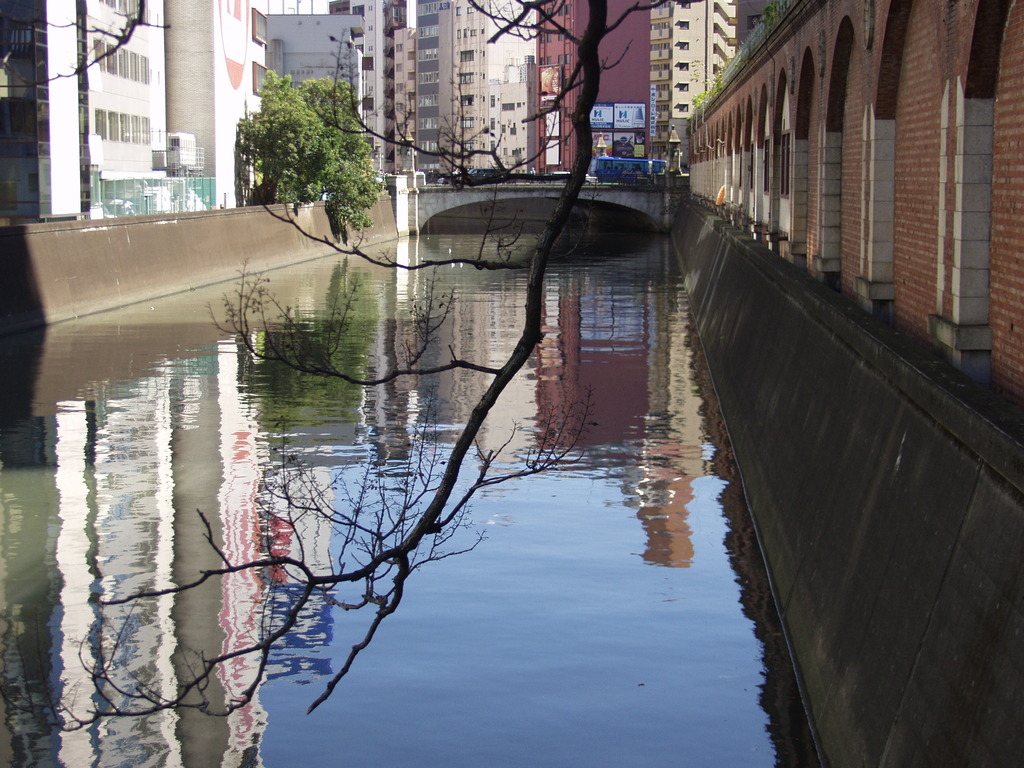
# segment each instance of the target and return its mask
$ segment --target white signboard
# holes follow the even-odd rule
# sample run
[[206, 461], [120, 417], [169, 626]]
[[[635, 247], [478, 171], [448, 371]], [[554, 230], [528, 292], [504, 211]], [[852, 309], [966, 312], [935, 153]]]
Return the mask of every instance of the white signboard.
[[591, 111], [590, 122], [592, 129], [600, 129], [604, 130], [614, 128], [615, 104], [595, 104]]
[[656, 126], [657, 116], [657, 86], [651, 83], [650, 88], [649, 124], [649, 135], [653, 138], [657, 132]]
[[613, 128], [618, 129], [646, 129], [647, 125], [645, 104], [616, 103], [615, 108], [614, 124]]

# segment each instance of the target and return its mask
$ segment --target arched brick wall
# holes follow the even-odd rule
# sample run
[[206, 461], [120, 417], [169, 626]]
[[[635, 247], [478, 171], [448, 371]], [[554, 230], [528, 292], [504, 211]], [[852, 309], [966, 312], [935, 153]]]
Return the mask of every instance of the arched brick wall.
[[792, 217], [791, 242], [791, 252], [794, 263], [806, 267], [808, 253], [813, 246], [808, 230], [809, 202], [814, 199], [817, 191], [816, 175], [812, 182], [810, 169], [816, 167], [817, 153], [817, 140], [812, 141], [812, 136], [817, 139], [816, 102], [818, 94], [815, 60], [811, 50], [808, 46], [804, 51], [799, 70], [799, 83], [796, 94], [796, 112], [793, 128]]
[[995, 107], [994, 145], [992, 160], [992, 197], [990, 265], [991, 273], [990, 320], [992, 335], [992, 379], [994, 388], [1017, 402], [1024, 403], [1024, 245], [1022, 235], [1024, 228], [1024, 95], [1024, 2], [1016, 0], [1009, 13], [1002, 47]]
[[938, 261], [940, 120], [943, 103], [942, 63], [941, 56], [942, 29], [935, 14], [929, 12], [927, 0], [915, 0], [909, 16], [896, 99], [895, 188], [893, 245], [894, 318], [896, 328], [923, 343], [930, 343], [928, 316], [936, 311]]
[[[780, 25], [750, 56], [748, 66], [694, 118], [693, 191], [712, 200], [724, 182], [730, 191], [725, 208], [750, 220], [753, 231], [789, 235], [778, 250], [882, 320], [892, 324], [983, 383], [992, 380], [996, 388], [1023, 404], [1024, 346], [1014, 313], [1017, 279], [1011, 254], [1024, 252], [1024, 232], [1013, 219], [1019, 114], [1024, 88], [1004, 85], [1017, 75], [1021, 30], [1006, 19], [1020, 13], [1016, 0], [791, 0]], [[990, 231], [999, 226], [1002, 240], [989, 264]], [[999, 181], [1009, 194], [994, 190], [993, 164], [1004, 173]], [[790, 195], [781, 193], [788, 180]]]
[[[842, 191], [840, 255], [841, 261], [841, 287], [844, 293], [853, 296], [855, 278], [862, 274], [861, 251], [863, 136], [863, 85], [865, 77], [862, 49], [850, 18], [846, 16], [841, 20], [836, 37], [833, 73], [836, 77], [835, 86], [843, 90], [842, 158], [841, 187]], [[845, 65], [845, 75], [840, 74]]]

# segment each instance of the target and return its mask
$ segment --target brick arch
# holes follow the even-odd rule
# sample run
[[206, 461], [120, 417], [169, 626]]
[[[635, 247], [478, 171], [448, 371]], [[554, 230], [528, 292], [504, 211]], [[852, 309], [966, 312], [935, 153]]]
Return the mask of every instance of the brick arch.
[[793, 262], [806, 269], [808, 249], [808, 208], [810, 180], [809, 175], [809, 161], [812, 149], [810, 126], [816, 98], [816, 75], [814, 55], [808, 46], [804, 51], [799, 71], [799, 82], [793, 129], [793, 148], [792, 171], [790, 251]]
[[726, 131], [724, 139], [725, 143], [721, 145], [723, 157], [723, 180], [727, 190], [727, 195], [726, 199], [731, 203], [737, 202], [737, 195], [734, 180], [734, 173], [735, 158], [733, 150], [734, 144], [734, 116], [731, 110], [727, 116]]
[[756, 178], [753, 191], [755, 204], [755, 219], [761, 222], [766, 221], [767, 196], [769, 189], [768, 185], [770, 177], [769, 169], [771, 150], [766, 127], [769, 118], [768, 109], [768, 84], [764, 83], [761, 87], [757, 108], [755, 157], [754, 161]]
[[995, 97], [998, 80], [1001, 49], [1010, 9], [1014, 0], [981, 0], [977, 6], [972, 37], [971, 48], [965, 87], [965, 99], [990, 99]]
[[997, 138], [992, 157], [991, 215], [989, 321], [992, 337], [991, 382], [994, 389], [1020, 405], [1024, 405], [1024, 312], [1021, 287], [1024, 283], [1024, 260], [1020, 252], [1020, 211], [1024, 205], [1024, 169], [1020, 164], [1021, 149], [1024, 145], [1024, 53], [1018, 42], [1024, 38], [1024, 2], [1016, 0], [1006, 14], [999, 52], [998, 78], [994, 90], [994, 133]]
[[770, 227], [773, 232], [777, 232], [781, 225], [780, 215], [782, 192], [780, 185], [783, 181], [783, 163], [788, 164], [790, 155], [788, 149], [783, 157], [783, 146], [781, 141], [784, 118], [787, 101], [789, 76], [787, 71], [784, 67], [779, 70], [776, 86], [772, 117], [770, 177], [769, 181], [770, 191], [770, 199], [768, 212], [770, 216]]
[[897, 92], [894, 146], [895, 167], [892, 240], [893, 320], [896, 328], [922, 343], [930, 343], [929, 317], [941, 311], [937, 305], [941, 260], [939, 243], [940, 171], [935, 159], [941, 156], [941, 117], [944, 105], [942, 47], [939, 28], [934, 22], [934, 6], [919, 0], [910, 9]]
[[749, 152], [754, 142], [753, 135], [753, 97], [748, 95], [746, 102], [745, 115], [744, 131], [743, 131], [744, 149]]
[[846, 130], [849, 95], [848, 86], [855, 44], [854, 25], [848, 16], [844, 16], [839, 23], [833, 42], [831, 64], [828, 74], [828, 87], [825, 97], [825, 129], [820, 154], [821, 182], [819, 203], [818, 252], [813, 260], [813, 272], [824, 282], [837, 291], [842, 289], [844, 242], [856, 234], [849, 220], [843, 221], [844, 201], [843, 188], [851, 182], [849, 168], [844, 175], [844, 165], [848, 166], [852, 153], [847, 151], [852, 131]]
[[796, 140], [809, 139], [809, 128], [814, 99], [815, 68], [813, 55], [810, 47], [806, 47], [804, 52], [800, 68], [797, 105], [794, 129]]
[[740, 180], [743, 210], [747, 217], [754, 218], [754, 193], [753, 168], [753, 98], [749, 92], [742, 101], [743, 106], [739, 134]]
[[886, 17], [878, 76], [875, 86], [875, 111], [876, 119], [889, 120], [895, 119], [898, 91], [903, 60], [903, 55], [910, 15], [914, 0], [892, 0]]
[[852, 54], [855, 38], [853, 24], [848, 16], [844, 16], [840, 23], [834, 40], [832, 62], [829, 79], [826, 107], [826, 130], [832, 132], [842, 132], [844, 127], [847, 97], [847, 87]]
[[743, 115], [743, 105], [742, 102], [736, 106], [735, 113], [735, 123], [736, 129], [733, 138], [733, 151], [737, 154], [742, 151], [742, 137]]

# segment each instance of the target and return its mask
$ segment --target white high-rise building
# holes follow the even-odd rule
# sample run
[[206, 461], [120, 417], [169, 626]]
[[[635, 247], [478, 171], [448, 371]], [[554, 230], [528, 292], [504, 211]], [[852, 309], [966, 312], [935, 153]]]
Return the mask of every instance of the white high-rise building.
[[373, 160], [376, 170], [384, 169], [385, 143], [383, 139], [387, 131], [385, 100], [385, 55], [387, 48], [385, 37], [387, 0], [333, 0], [330, 4], [330, 14], [353, 15], [362, 18], [361, 35], [355, 33], [354, 44], [361, 54], [361, 73], [362, 91], [360, 95], [361, 115], [371, 135], [370, 139], [374, 147]]

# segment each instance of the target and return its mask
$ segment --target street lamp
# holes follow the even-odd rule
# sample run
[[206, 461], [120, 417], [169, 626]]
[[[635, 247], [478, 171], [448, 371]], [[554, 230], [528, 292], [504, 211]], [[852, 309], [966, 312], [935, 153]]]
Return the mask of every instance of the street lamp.
[[603, 133], [599, 135], [595, 148], [597, 151], [596, 156], [600, 157], [604, 157], [606, 153], [607, 145], [604, 134]]
[[670, 135], [668, 141], [670, 149], [669, 156], [670, 172], [676, 174], [681, 173], [680, 156], [680, 148], [681, 140], [674, 125], [670, 126]]

